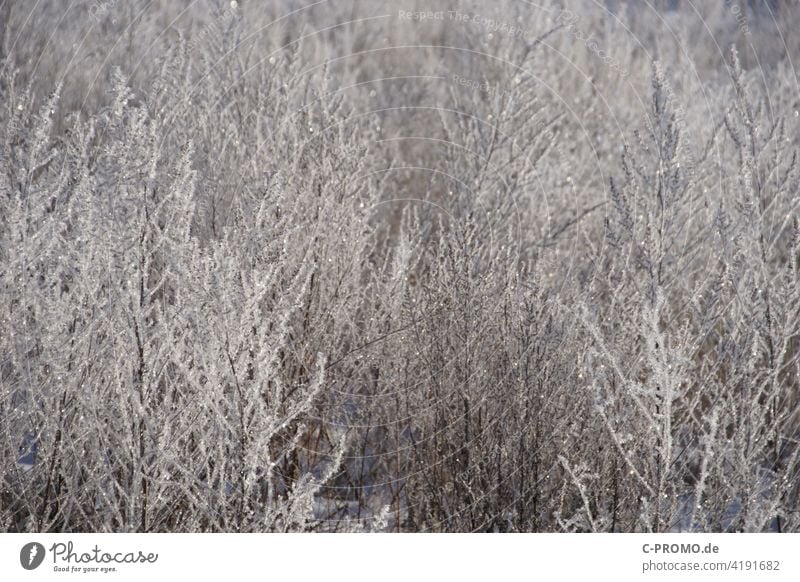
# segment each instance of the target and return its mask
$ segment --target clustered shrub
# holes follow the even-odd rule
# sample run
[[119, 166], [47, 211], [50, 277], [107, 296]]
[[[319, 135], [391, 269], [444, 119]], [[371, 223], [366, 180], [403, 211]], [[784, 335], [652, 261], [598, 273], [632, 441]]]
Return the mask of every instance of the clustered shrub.
[[800, 24], [800, 11], [789, 3], [707, 2], [697, 13], [674, 2], [548, 2], [537, 8], [525, 2], [321, 2], [37, 2], [5, 2], [0, 14], [0, 531], [558, 531], [800, 531], [800, 240], [797, 79], [790, 64], [800, 50], [778, 34]]

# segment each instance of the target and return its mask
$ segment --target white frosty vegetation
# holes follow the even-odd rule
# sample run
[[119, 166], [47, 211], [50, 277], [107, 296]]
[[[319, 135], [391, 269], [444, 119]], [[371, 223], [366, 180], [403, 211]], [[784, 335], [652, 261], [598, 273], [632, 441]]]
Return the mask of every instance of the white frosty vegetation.
[[[559, 20], [560, 3], [442, 3], [440, 20], [397, 19], [397, 4], [336, 2], [302, 8], [297, 2], [148, 2], [136, 0], [102, 8], [57, 2], [0, 3], [0, 531], [800, 531], [800, 200], [798, 84], [789, 65], [800, 46], [776, 44], [762, 11], [744, 6], [748, 34], [720, 2], [703, 3], [705, 22], [689, 11], [667, 11], [669, 23], [697, 42], [683, 45], [658, 16], [616, 1], [616, 17], [583, 0], [569, 1], [570, 27]], [[784, 22], [800, 27], [800, 8], [774, 3]], [[481, 18], [447, 20], [454, 6]], [[713, 41], [738, 48], [717, 55]], [[716, 37], [703, 41], [707, 23]]]

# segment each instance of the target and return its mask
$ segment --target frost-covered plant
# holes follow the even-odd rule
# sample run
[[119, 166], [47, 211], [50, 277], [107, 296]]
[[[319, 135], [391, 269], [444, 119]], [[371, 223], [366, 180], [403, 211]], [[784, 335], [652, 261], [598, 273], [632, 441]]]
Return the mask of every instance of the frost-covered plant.
[[[12, 531], [800, 531], [800, 249], [797, 94], [791, 63], [800, 53], [789, 35], [779, 47], [768, 12], [742, 1], [738, 17], [722, 0], [684, 11], [676, 2], [548, 2], [536, 8], [521, 2], [361, 3], [147, 2], [118, 3], [4, 2], [0, 8], [0, 357], [0, 529]], [[773, 2], [782, 26], [800, 22], [800, 12], [792, 3]], [[739, 49], [717, 55], [717, 43]]]

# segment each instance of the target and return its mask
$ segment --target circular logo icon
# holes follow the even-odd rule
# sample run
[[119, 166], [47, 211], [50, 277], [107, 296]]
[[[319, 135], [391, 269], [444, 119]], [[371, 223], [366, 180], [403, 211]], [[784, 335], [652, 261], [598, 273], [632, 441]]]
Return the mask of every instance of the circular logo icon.
[[24, 545], [20, 553], [20, 562], [23, 568], [27, 570], [33, 570], [40, 566], [45, 557], [45, 547], [41, 544], [36, 542], [32, 542]]

